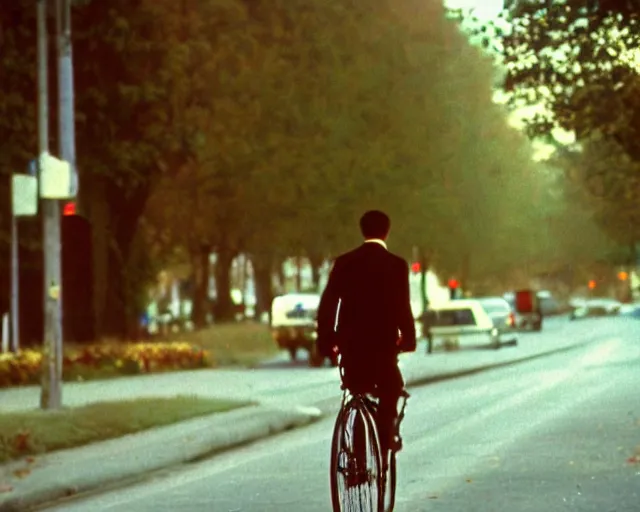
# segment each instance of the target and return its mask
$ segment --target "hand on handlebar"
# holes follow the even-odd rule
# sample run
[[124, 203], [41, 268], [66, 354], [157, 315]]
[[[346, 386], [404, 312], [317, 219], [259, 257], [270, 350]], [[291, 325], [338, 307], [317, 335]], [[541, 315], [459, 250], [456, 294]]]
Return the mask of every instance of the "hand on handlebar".
[[403, 337], [399, 336], [396, 342], [396, 347], [398, 348], [398, 352], [401, 353], [407, 352], [411, 352], [415, 351], [415, 341], [412, 347], [407, 347]]

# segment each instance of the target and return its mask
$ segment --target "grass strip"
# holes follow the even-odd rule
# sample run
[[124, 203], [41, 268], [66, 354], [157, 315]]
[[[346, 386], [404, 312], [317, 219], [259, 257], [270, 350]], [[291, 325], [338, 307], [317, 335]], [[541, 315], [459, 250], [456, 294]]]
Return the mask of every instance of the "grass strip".
[[5, 463], [12, 460], [77, 447], [96, 442], [111, 439], [157, 427], [164, 426], [202, 416], [224, 412], [248, 405], [244, 402], [203, 398], [192, 396], [178, 396], [174, 397], [144, 398], [119, 401], [99, 402], [79, 407], [68, 408], [52, 411], [38, 410], [2, 413], [0, 417], [0, 463]]

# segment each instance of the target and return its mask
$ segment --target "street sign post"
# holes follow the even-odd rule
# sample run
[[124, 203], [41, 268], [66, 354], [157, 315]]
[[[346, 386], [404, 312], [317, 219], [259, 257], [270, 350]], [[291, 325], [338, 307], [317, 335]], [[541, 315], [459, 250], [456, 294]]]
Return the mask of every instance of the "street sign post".
[[38, 191], [37, 178], [34, 176], [18, 174], [13, 174], [11, 183], [12, 199], [11, 238], [11, 319], [10, 323], [11, 337], [11, 350], [16, 354], [19, 350], [20, 343], [19, 332], [19, 252], [18, 217], [37, 215], [38, 209]]

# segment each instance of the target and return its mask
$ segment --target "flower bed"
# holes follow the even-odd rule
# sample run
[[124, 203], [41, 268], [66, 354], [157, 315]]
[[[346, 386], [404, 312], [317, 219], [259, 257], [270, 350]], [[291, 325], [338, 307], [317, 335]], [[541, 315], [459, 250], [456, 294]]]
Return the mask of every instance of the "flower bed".
[[[104, 343], [75, 347], [65, 350], [63, 362], [63, 379], [68, 380], [78, 380], [116, 376], [202, 368], [212, 366], [212, 360], [209, 353], [198, 346], [180, 342], [156, 343]], [[14, 386], [36, 384], [40, 382], [42, 359], [42, 351], [28, 349], [15, 354], [0, 354], [0, 388]]]

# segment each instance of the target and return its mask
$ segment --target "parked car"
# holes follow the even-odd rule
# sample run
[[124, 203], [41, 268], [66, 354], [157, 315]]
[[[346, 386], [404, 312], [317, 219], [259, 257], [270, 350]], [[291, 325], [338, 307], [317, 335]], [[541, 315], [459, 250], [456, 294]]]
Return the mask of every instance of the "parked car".
[[479, 300], [475, 299], [462, 299], [460, 300], [453, 300], [439, 306], [431, 308], [425, 314], [425, 321], [428, 325], [428, 330], [429, 354], [434, 347], [453, 348], [458, 348], [462, 345], [470, 347], [488, 346], [497, 350], [507, 343], [517, 345], [517, 339], [514, 332], [506, 328], [506, 322], [502, 316], [496, 314], [493, 319]]
[[299, 349], [308, 350], [310, 362], [316, 352], [315, 343], [317, 336], [317, 325], [316, 320], [318, 307], [321, 295], [310, 293], [291, 293], [275, 297], [272, 302], [271, 309], [270, 327], [272, 336], [279, 348], [288, 351], [292, 360], [296, 360]]
[[622, 303], [614, 299], [601, 298], [586, 300], [582, 303], [575, 304], [569, 316], [570, 320], [574, 320], [591, 317], [615, 316], [619, 315], [622, 307]]
[[503, 298], [499, 297], [481, 297], [476, 299], [479, 301], [493, 322], [495, 327], [498, 328], [501, 333], [508, 333], [516, 330], [516, 323], [515, 312], [511, 305]]

